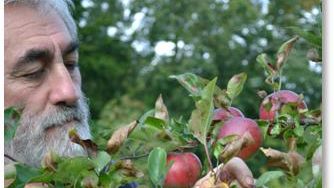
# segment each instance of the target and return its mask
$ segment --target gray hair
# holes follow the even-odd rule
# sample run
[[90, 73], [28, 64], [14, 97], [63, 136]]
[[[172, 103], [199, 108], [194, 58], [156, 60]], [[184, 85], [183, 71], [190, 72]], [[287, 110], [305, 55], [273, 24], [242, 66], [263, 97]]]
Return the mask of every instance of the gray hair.
[[4, 5], [21, 5], [28, 6], [35, 9], [39, 11], [40, 14], [46, 14], [49, 12], [50, 8], [56, 11], [57, 14], [61, 17], [70, 33], [71, 37], [75, 40], [77, 40], [77, 27], [73, 18], [70, 11], [74, 9], [74, 5], [72, 1], [73, 0], [4, 0]]

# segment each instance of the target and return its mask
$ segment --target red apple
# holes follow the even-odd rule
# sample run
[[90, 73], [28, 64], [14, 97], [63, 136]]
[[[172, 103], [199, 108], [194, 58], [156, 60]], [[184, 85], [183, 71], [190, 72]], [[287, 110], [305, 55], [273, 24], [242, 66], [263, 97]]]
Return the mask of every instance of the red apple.
[[247, 159], [249, 157], [258, 150], [260, 146], [262, 143], [262, 136], [261, 131], [257, 124], [254, 120], [248, 118], [240, 117], [234, 117], [229, 120], [225, 122], [219, 131], [218, 138], [219, 139], [229, 135], [239, 135], [240, 137], [244, 137], [247, 132], [248, 132], [251, 137], [252, 141], [239, 152], [238, 156], [243, 159]]
[[164, 185], [165, 188], [188, 188], [192, 187], [199, 178], [200, 178], [202, 165], [199, 159], [195, 154], [190, 152], [185, 152], [187, 153], [169, 153], [167, 157], [167, 161], [168, 165], [172, 160], [174, 162], [173, 163], [171, 167], [167, 173]]
[[244, 117], [243, 113], [238, 109], [234, 107], [228, 107], [227, 109], [221, 108], [215, 109], [214, 112], [213, 121], [226, 121], [231, 118], [234, 117]]
[[[307, 107], [306, 103], [300, 99], [299, 95], [291, 91], [287, 90], [281, 90], [279, 91], [271, 94], [266, 97], [261, 104], [260, 107], [259, 113], [260, 119], [265, 120], [274, 121], [276, 113], [281, 109], [282, 105], [286, 104], [287, 103], [297, 103], [297, 108], [300, 109], [306, 109]], [[265, 105], [270, 105], [271, 107], [269, 110], [265, 108]]]

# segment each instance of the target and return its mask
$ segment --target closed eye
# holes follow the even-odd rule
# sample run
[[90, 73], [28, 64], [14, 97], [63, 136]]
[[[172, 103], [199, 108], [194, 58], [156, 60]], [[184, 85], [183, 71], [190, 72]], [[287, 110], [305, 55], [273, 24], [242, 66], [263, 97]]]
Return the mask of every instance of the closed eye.
[[69, 62], [65, 63], [65, 65], [68, 71], [71, 72], [72, 72], [79, 66], [77, 62], [73, 61], [74, 62]]
[[25, 79], [33, 81], [42, 79], [45, 74], [46, 70], [43, 68], [41, 69], [40, 69], [36, 71], [29, 73], [21, 75], [20, 77], [25, 78]]

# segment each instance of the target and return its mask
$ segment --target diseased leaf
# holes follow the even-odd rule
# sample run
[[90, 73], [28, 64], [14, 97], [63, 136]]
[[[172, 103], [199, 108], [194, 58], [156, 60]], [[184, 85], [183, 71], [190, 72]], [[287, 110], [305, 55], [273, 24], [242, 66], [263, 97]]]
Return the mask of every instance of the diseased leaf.
[[191, 117], [189, 123], [189, 128], [193, 134], [202, 144], [206, 144], [206, 138], [210, 124], [211, 124], [212, 116], [214, 107], [213, 104], [213, 98], [214, 90], [217, 79], [218, 78], [216, 78], [211, 81], [208, 84], [203, 90], [203, 91], [201, 95], [201, 100], [197, 101], [196, 104], [196, 109], [192, 112]]
[[[201, 99], [201, 93], [205, 87], [209, 82], [209, 80], [200, 77], [194, 74], [190, 73], [184, 73], [186, 74], [176, 75], [171, 75], [170, 78], [177, 79], [180, 84], [187, 89], [194, 98], [196, 102]], [[214, 105], [219, 108], [220, 107], [225, 107], [230, 106], [230, 100], [231, 100], [227, 94], [226, 90], [222, 90], [217, 86], [215, 86], [213, 100], [214, 98]]]
[[[220, 182], [220, 177], [222, 170], [224, 166], [224, 164], [220, 164], [220, 165], [213, 169], [213, 172], [211, 171], [208, 172], [205, 176], [198, 180], [197, 181], [193, 187], [196, 188], [208, 188], [215, 187], [216, 183]], [[223, 185], [222, 188], [224, 188]], [[217, 181], [218, 179], [218, 182]]]
[[263, 99], [268, 95], [266, 91], [262, 90], [258, 91], [257, 90], [257, 95], [262, 99]]
[[108, 141], [107, 146], [107, 151], [110, 153], [116, 153], [120, 147], [127, 138], [130, 133], [134, 130], [138, 123], [138, 121], [133, 121], [128, 125], [120, 128], [116, 130]]
[[98, 188], [98, 183], [99, 179], [97, 175], [95, 175], [97, 174], [93, 172], [89, 172], [89, 174], [85, 176], [81, 182], [81, 186], [85, 188]]
[[97, 151], [97, 146], [93, 141], [89, 139], [84, 139], [86, 140], [81, 139], [79, 135], [77, 133], [75, 129], [71, 129], [69, 132], [69, 136], [71, 141], [82, 146], [88, 154], [88, 155], [92, 157], [96, 157]]
[[285, 175], [284, 172], [280, 171], [268, 171], [262, 174], [261, 175], [257, 180], [256, 183], [256, 187], [260, 187], [265, 185], [272, 180], [278, 179], [279, 178]]
[[139, 178], [144, 176], [144, 174], [142, 172], [135, 168], [134, 163], [129, 159], [125, 159], [127, 160], [121, 160], [115, 163], [114, 168], [114, 170], [118, 171], [123, 175], [127, 177], [134, 177]]
[[7, 143], [11, 141], [14, 137], [16, 132], [16, 130], [19, 125], [20, 114], [16, 109], [12, 108], [6, 108], [4, 112], [4, 137], [5, 143]]
[[268, 75], [272, 75], [276, 74], [277, 71], [276, 70], [271, 63], [271, 62], [268, 56], [266, 56], [268, 55], [263, 53], [259, 55], [258, 55], [256, 59], [257, 62], [263, 67], [265, 71]]
[[247, 74], [245, 73], [239, 73], [241, 74], [234, 75], [229, 81], [227, 87], [227, 94], [231, 100], [232, 100], [238, 96], [240, 94], [247, 79]]
[[278, 167], [284, 170], [289, 174], [294, 176], [298, 174], [300, 169], [302, 165], [305, 161], [304, 157], [295, 151], [289, 151], [288, 153], [282, 152], [281, 151], [269, 148], [268, 149], [260, 148], [261, 150], [265, 155], [268, 159], [268, 166], [277, 167]]
[[171, 78], [175, 79], [187, 90], [194, 96], [201, 96], [201, 92], [202, 90], [205, 86], [207, 82], [206, 80], [194, 74], [190, 73], [183, 73], [185, 74], [177, 75], [172, 75], [168, 77]]
[[254, 143], [254, 140], [248, 131], [242, 137], [238, 136], [230, 138], [230, 142], [226, 143], [226, 145], [222, 151], [219, 156], [219, 161], [225, 162], [229, 161], [232, 157], [237, 156], [242, 149], [250, 144]]
[[296, 36], [282, 44], [279, 49], [277, 53], [276, 60], [276, 66], [277, 70], [280, 70], [286, 61], [290, 52], [292, 48], [295, 43], [299, 38], [300, 37]]
[[220, 154], [224, 151], [224, 147], [227, 146], [225, 145], [239, 138], [239, 136], [237, 135], [229, 135], [224, 137], [220, 139], [219, 139], [215, 145], [214, 150], [214, 156], [217, 158], [215, 159], [219, 159]]
[[307, 53], [307, 58], [312, 61], [314, 62], [321, 63], [322, 63], [322, 58], [319, 54], [318, 50], [314, 48], [310, 49], [309, 49]]
[[155, 106], [155, 113], [154, 117], [165, 121], [166, 122], [168, 121], [169, 117], [167, 108], [163, 101], [163, 100], [161, 93], [156, 101]]
[[150, 152], [148, 159], [148, 168], [149, 176], [151, 180], [154, 185], [162, 186], [165, 178], [165, 176], [168, 170], [167, 165], [167, 154], [165, 150], [159, 147], [154, 149]]
[[59, 161], [60, 160], [58, 155], [55, 153], [51, 151], [47, 152], [49, 153], [46, 153], [42, 160], [41, 165], [42, 163], [42, 167], [50, 171], [56, 171], [57, 165], [57, 164]]

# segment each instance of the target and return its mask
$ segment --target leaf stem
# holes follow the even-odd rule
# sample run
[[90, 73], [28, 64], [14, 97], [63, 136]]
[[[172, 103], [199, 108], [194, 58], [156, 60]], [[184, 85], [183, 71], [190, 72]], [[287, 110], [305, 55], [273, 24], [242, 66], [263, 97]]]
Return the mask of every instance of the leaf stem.
[[214, 173], [213, 168], [212, 162], [210, 157], [209, 152], [207, 145], [208, 144], [204, 144], [205, 153], [209, 163], [209, 168], [211, 172], [215, 175], [215, 171]]
[[282, 81], [281, 77], [282, 75], [282, 70], [279, 70], [279, 75], [278, 73], [279, 79], [278, 91], [282, 90], [281, 89]]

